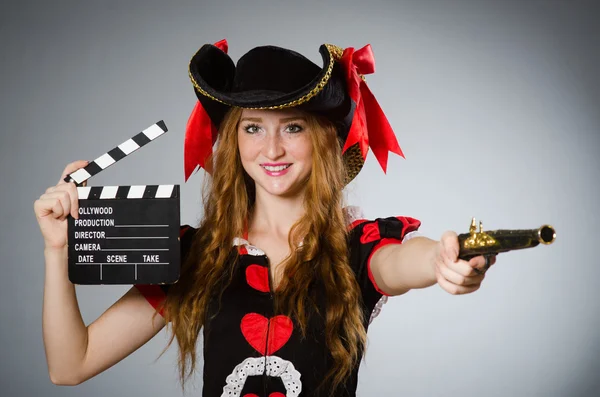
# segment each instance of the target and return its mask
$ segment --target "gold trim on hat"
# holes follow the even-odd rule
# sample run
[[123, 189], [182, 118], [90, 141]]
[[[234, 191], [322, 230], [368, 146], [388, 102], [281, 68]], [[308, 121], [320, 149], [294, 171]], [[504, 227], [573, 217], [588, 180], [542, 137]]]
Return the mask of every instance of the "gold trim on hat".
[[344, 185], [348, 184], [358, 175], [362, 168], [364, 164], [363, 156], [358, 143], [349, 147], [346, 151], [342, 156], [342, 159], [344, 163], [346, 172]]
[[[329, 53], [330, 57], [326, 73], [316, 86], [307, 94], [297, 99], [280, 105], [259, 107], [240, 107], [246, 109], [258, 109], [273, 110], [294, 107], [298, 106], [307, 102], [321, 92], [328, 82], [331, 77], [335, 61], [341, 59], [343, 52], [343, 48], [329, 44], [324, 44]], [[193, 85], [196, 90], [203, 95], [213, 100], [228, 106], [235, 106], [211, 95], [201, 88], [192, 75], [191, 70], [191, 59], [188, 68], [188, 74]]]

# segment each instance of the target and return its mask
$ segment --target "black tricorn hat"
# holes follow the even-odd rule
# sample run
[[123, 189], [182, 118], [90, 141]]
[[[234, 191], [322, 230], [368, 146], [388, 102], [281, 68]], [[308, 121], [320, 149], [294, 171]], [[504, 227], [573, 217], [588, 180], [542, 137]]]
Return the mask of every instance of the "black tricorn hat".
[[235, 65], [227, 53], [228, 47], [226, 40], [213, 44], [207, 44], [201, 47], [192, 58], [189, 65], [189, 75], [198, 99], [187, 126], [185, 141], [185, 180], [200, 166], [206, 169], [205, 162], [217, 137], [217, 131], [227, 111], [232, 107], [251, 109], [284, 109], [292, 107], [326, 117], [336, 126], [347, 172], [346, 183], [350, 182], [361, 170], [370, 144], [385, 173], [388, 150], [403, 156], [394, 134], [378, 104], [366, 85], [363, 75], [374, 71], [374, 62], [369, 45], [357, 51], [351, 48], [345, 50], [330, 44], [321, 45], [319, 49], [324, 65], [319, 66], [295, 51], [273, 46], [256, 47], [241, 57]]

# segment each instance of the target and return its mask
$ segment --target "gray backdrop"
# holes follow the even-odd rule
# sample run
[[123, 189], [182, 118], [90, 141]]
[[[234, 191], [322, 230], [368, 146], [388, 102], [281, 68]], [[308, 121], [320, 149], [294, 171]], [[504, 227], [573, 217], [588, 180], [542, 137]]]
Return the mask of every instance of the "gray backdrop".
[[[422, 233], [437, 239], [445, 229], [466, 232], [472, 215], [482, 219], [487, 228], [534, 228], [550, 222], [559, 232], [555, 245], [501, 255], [477, 293], [453, 297], [437, 286], [391, 299], [370, 329], [370, 346], [360, 374], [359, 393], [364, 396], [597, 396], [600, 389], [600, 299], [596, 288], [600, 274], [594, 246], [597, 242], [599, 175], [600, 34], [597, 1], [364, 1], [283, 1], [182, 3], [154, 2], [16, 2], [0, 5], [1, 177], [1, 363], [1, 396], [71, 396], [182, 395], [177, 382], [174, 349], [154, 363], [167, 338], [164, 332], [118, 365], [78, 387], [57, 387], [48, 380], [41, 333], [41, 314], [44, 271], [42, 241], [32, 209], [33, 201], [56, 181], [65, 164], [76, 159], [93, 159], [161, 118], [167, 122], [171, 132], [91, 180], [92, 185], [182, 183], [182, 222], [196, 223], [200, 216], [201, 173], [183, 185], [182, 148], [184, 127], [196, 99], [186, 73], [189, 58], [202, 44], [228, 38], [234, 60], [255, 45], [272, 44], [293, 48], [319, 63], [318, 46], [324, 42], [357, 47], [372, 43], [378, 70], [367, 81], [393, 125], [407, 160], [392, 156], [385, 177], [371, 153], [362, 174], [348, 187], [348, 203], [361, 206], [367, 216], [410, 215], [423, 221]], [[124, 286], [78, 286], [79, 303], [86, 322], [91, 322], [130, 287]], [[202, 383], [199, 375], [190, 394], [199, 396]]]

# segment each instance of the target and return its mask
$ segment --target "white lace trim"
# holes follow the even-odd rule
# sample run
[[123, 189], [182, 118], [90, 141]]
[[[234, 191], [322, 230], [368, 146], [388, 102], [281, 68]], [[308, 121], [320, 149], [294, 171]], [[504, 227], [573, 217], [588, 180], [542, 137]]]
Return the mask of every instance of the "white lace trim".
[[383, 306], [388, 300], [388, 296], [384, 295], [379, 299], [372, 312], [369, 320], [369, 324], [371, 324], [374, 319], [379, 315]]
[[249, 255], [257, 256], [261, 256], [265, 255], [264, 251], [252, 245], [246, 240], [242, 238], [236, 236], [233, 240], [233, 246], [243, 246], [247, 251]]
[[236, 366], [231, 374], [227, 376], [225, 385], [221, 397], [239, 397], [246, 381], [249, 376], [265, 375], [265, 361], [266, 363], [266, 375], [272, 377], [280, 377], [286, 389], [286, 396], [295, 397], [301, 393], [302, 388], [302, 384], [300, 380], [301, 375], [295, 368], [291, 362], [276, 356], [268, 356], [264, 357], [254, 357], [248, 358]]
[[422, 234], [417, 230], [415, 230], [406, 234], [405, 235], [402, 241], [402, 243], [403, 243], [415, 237], [421, 236]]

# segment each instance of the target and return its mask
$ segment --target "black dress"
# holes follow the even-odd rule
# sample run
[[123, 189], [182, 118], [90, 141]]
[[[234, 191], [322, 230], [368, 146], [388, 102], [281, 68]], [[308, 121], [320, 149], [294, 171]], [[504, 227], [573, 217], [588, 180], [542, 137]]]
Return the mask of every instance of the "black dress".
[[[283, 315], [275, 315], [269, 277], [269, 261], [262, 251], [241, 238], [235, 238], [233, 249], [238, 249], [240, 253], [239, 260], [234, 265], [233, 279], [223, 292], [219, 309], [216, 302], [209, 304], [207, 321], [203, 327], [204, 350], [203, 396], [280, 397], [327, 395], [328, 388], [317, 389], [329, 368], [331, 360], [325, 341], [323, 318], [317, 315], [310, 315], [306, 338], [301, 338], [301, 333], [293, 319]], [[420, 221], [409, 217], [389, 217], [369, 221], [362, 219], [355, 220], [349, 227], [349, 263], [354, 271], [362, 293], [363, 309], [366, 315], [365, 328], [369, 326], [369, 318], [384, 294], [374, 282], [369, 266], [371, 256], [378, 248], [391, 243], [401, 243], [407, 234], [418, 229]], [[168, 292], [168, 286], [136, 285], [153, 306], [157, 306]], [[356, 396], [358, 364], [345, 384], [336, 392], [335, 396]], [[183, 256], [190, 246], [195, 229], [185, 225], [182, 229], [181, 242]]]

